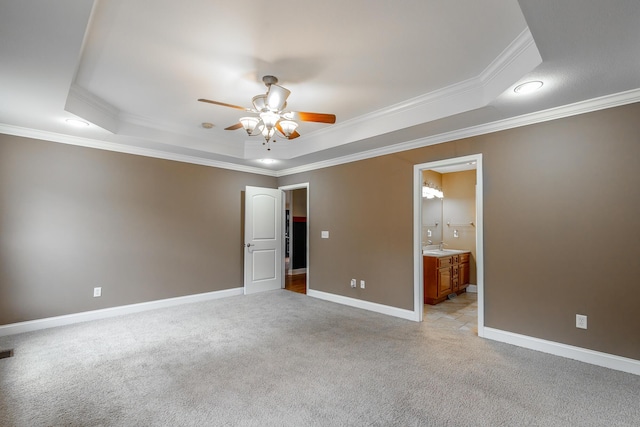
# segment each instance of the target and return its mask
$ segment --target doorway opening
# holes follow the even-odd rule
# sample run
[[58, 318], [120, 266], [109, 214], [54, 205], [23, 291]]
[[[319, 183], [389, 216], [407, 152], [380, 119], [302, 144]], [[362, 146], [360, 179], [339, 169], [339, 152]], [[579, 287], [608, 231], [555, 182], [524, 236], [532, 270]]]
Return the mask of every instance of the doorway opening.
[[308, 194], [309, 184], [305, 183], [281, 187], [278, 188], [284, 191], [285, 197], [285, 221], [284, 234], [285, 248], [284, 252], [285, 272], [284, 289], [299, 293], [306, 294], [308, 289], [309, 265], [309, 252], [308, 248], [309, 226], [309, 199]]
[[484, 336], [484, 303], [482, 217], [482, 155], [468, 156], [416, 165], [414, 171], [414, 286], [415, 312], [418, 320], [430, 322], [435, 327], [467, 330], [480, 336]]

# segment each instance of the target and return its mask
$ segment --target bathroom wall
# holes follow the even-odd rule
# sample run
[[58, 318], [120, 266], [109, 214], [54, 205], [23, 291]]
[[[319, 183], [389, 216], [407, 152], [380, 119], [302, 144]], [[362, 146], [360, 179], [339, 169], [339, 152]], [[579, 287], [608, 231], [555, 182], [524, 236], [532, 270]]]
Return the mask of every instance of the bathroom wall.
[[[468, 223], [476, 223], [476, 204], [475, 200], [476, 182], [476, 170], [442, 174], [442, 186], [445, 197], [443, 201], [443, 240], [449, 249], [463, 249], [471, 251], [470, 274], [470, 284], [477, 284], [476, 261], [476, 228]], [[457, 230], [457, 238], [455, 235]]]

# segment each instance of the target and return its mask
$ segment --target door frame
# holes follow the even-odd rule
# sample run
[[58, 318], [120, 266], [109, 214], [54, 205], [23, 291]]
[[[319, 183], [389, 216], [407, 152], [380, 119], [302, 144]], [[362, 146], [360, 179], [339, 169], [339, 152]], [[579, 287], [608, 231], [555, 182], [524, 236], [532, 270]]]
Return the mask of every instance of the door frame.
[[464, 156], [414, 165], [414, 251], [414, 311], [417, 321], [423, 321], [424, 303], [422, 244], [422, 171], [435, 168], [476, 162], [476, 268], [477, 278], [478, 312], [477, 324], [479, 337], [484, 337], [484, 256], [483, 233], [483, 173], [482, 154]]
[[[309, 182], [305, 182], [307, 183], [291, 184], [292, 185], [279, 186], [278, 189], [286, 192], [287, 191], [299, 189], [306, 189], [306, 202], [307, 220], [305, 229], [307, 237], [306, 242], [306, 291], [308, 295], [310, 280], [310, 255], [309, 257], [310, 239], [309, 227], [310, 219], [310, 195]], [[283, 229], [283, 235], [285, 232], [284, 227]], [[284, 288], [284, 280], [282, 286]], [[287, 209], [284, 206], [283, 209]], [[283, 212], [283, 216], [286, 214]], [[293, 217], [291, 215], [291, 220]], [[283, 254], [284, 257], [284, 251]], [[283, 261], [284, 264], [284, 258]]]

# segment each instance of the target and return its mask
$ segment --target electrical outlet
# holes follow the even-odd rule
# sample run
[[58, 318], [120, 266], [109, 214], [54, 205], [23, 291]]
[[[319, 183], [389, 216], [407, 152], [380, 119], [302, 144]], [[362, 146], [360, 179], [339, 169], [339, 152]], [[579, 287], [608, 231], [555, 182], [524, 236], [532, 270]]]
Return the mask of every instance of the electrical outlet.
[[576, 314], [576, 328], [585, 329], [587, 329], [587, 316], [585, 315]]
[[357, 279], [351, 279], [350, 285], [351, 283], [351, 288], [355, 288], [357, 287], [356, 280]]
[[101, 287], [94, 287], [93, 296], [94, 297], [101, 297]]
[[360, 280], [360, 287], [363, 289], [365, 289], [365, 280]]

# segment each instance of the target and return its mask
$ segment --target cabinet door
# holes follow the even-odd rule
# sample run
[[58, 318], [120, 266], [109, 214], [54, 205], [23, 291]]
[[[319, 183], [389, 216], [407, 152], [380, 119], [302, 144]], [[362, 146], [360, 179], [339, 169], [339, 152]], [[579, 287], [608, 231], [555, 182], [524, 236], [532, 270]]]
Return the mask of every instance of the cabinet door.
[[468, 285], [470, 281], [470, 265], [467, 261], [467, 263], [463, 263], [459, 265], [459, 283], [461, 287], [464, 286]]
[[438, 297], [447, 296], [452, 290], [452, 271], [451, 267], [442, 268], [438, 269], [438, 280], [437, 278], [438, 286]]

